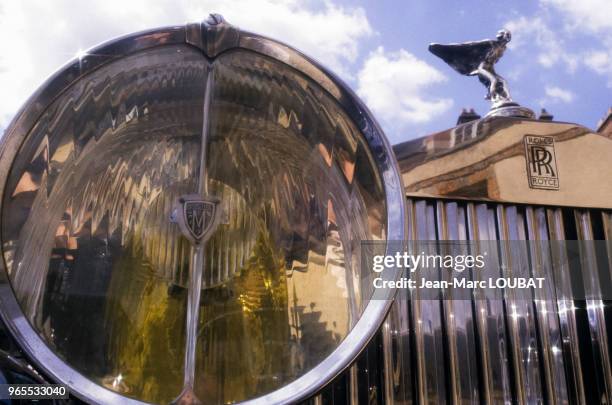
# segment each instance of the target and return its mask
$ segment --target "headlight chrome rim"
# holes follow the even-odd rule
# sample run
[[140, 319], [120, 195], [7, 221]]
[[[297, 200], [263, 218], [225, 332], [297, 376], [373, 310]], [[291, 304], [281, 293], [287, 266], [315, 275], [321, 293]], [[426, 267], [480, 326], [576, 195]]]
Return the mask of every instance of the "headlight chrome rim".
[[[243, 48], [273, 58], [299, 71], [314, 80], [332, 96], [361, 131], [370, 150], [383, 182], [387, 212], [387, 240], [404, 240], [405, 232], [404, 190], [399, 169], [390, 144], [370, 112], [347, 85], [317, 62], [286, 45], [259, 35], [233, 29], [230, 36], [220, 36], [221, 42], [229, 49]], [[159, 28], [129, 35], [108, 42], [85, 52], [85, 56], [72, 60], [46, 81], [28, 100], [8, 127], [0, 143], [0, 202], [4, 197], [6, 183], [13, 163], [22, 144], [39, 117], [56, 98], [83, 76], [112, 61], [139, 51], [166, 45], [187, 44], [207, 51], [206, 44], [194, 40], [194, 32], [200, 36], [210, 26], [205, 23]], [[75, 370], [55, 354], [31, 325], [22, 310], [13, 292], [3, 257], [0, 261], [0, 315], [13, 337], [17, 339], [29, 359], [47, 375], [61, 383], [68, 385], [72, 392], [83, 400], [94, 403], [116, 403], [143, 404], [144, 402], [129, 398], [96, 384]], [[393, 298], [390, 291], [381, 299], [370, 300], [359, 319], [342, 342], [325, 359], [299, 378], [281, 388], [263, 396], [244, 402], [251, 404], [283, 403], [302, 400], [314, 394], [350, 365], [363, 349], [381, 325], [387, 313]], [[226, 50], [221, 49], [213, 51], [213, 56]]]

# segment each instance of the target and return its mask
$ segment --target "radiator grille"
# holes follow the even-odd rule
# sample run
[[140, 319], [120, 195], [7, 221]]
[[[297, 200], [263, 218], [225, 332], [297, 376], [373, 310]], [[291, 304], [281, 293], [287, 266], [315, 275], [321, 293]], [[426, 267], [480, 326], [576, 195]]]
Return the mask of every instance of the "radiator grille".
[[[385, 324], [352, 367], [310, 401], [316, 404], [388, 404], [491, 403], [612, 404], [612, 380], [610, 350], [612, 319], [611, 302], [572, 300], [550, 291], [541, 292], [533, 299], [506, 295], [504, 300], [438, 301], [408, 300], [408, 290], [400, 290]], [[408, 199], [409, 238], [418, 240], [607, 240], [605, 251], [583, 251], [578, 266], [568, 262], [564, 252], [552, 252], [550, 257], [535, 251], [516, 253], [509, 243], [500, 243], [497, 260], [503, 265], [518, 260], [529, 262], [530, 276], [545, 276], [546, 263], [551, 260], [561, 264], [554, 271], [562, 282], [595, 294], [611, 281], [612, 246], [612, 211], [483, 203], [443, 200]]]

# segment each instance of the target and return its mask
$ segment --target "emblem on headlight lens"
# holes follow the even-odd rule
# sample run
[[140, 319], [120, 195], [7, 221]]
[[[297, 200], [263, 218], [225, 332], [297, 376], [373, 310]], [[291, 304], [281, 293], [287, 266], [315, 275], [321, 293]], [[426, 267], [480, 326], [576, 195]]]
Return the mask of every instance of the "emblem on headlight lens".
[[171, 216], [171, 221], [177, 223], [183, 235], [196, 245], [208, 239], [218, 224], [219, 214], [219, 200], [213, 197], [204, 198], [197, 194], [183, 195], [177, 200], [177, 204]]

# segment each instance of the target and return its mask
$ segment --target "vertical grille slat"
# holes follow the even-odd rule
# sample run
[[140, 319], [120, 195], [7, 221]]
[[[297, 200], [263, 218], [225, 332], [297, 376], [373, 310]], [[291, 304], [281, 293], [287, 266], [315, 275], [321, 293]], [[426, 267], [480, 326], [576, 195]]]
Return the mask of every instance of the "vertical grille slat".
[[359, 400], [358, 393], [359, 393], [358, 374], [357, 364], [353, 364], [355, 365], [351, 366], [348, 372], [348, 380], [349, 400], [349, 404], [354, 405], [359, 404]]
[[385, 402], [391, 404], [407, 405], [413, 403], [414, 399], [413, 394], [414, 390], [411, 351], [411, 332], [410, 325], [409, 292], [405, 290], [400, 290], [398, 292], [387, 319], [382, 329], [383, 337], [383, 344], [385, 368], [385, 380], [384, 382]]
[[[574, 310], [575, 306], [571, 293], [572, 283], [567, 253], [564, 249], [558, 249], [556, 245], [552, 245], [551, 254], [555, 266], [554, 271], [558, 288], [557, 303], [557, 313], [559, 318], [560, 332], [562, 340], [562, 349], [568, 386], [568, 398], [571, 404], [585, 404], [586, 400], [582, 369], [580, 358], [580, 351], [576, 318]], [[554, 241], [566, 240], [562, 208], [548, 208], [547, 213], [547, 220], [550, 239]]]
[[[473, 325], [474, 325], [472, 302], [468, 300], [453, 300], [451, 296], [446, 296], [443, 302], [445, 326], [449, 364], [448, 373], [448, 378], [451, 403], [479, 403], [478, 376], [476, 362], [477, 358]], [[449, 203], [438, 201], [437, 206], [437, 231], [440, 240], [466, 240], [467, 236], [465, 220], [465, 207], [454, 202]], [[445, 278], [450, 279], [451, 274], [444, 271]], [[453, 252], [440, 251], [441, 254], [452, 254]]]
[[[548, 288], [541, 290], [535, 290], [534, 304], [538, 325], [540, 349], [540, 356], [542, 360], [542, 368], [545, 375], [544, 384], [546, 395], [550, 403], [559, 404], [567, 404], [568, 400], [563, 358], [561, 350], [562, 345], [556, 296], [554, 284], [548, 283]], [[549, 234], [545, 209], [526, 207], [525, 214], [529, 240], [536, 241], [530, 245], [531, 267], [533, 277], [542, 277], [551, 281], [556, 279], [551, 267], [550, 245], [546, 243]]]
[[604, 236], [606, 241], [607, 254], [608, 262], [608, 270], [607, 274], [608, 280], [612, 280], [612, 213], [605, 211], [601, 213]]
[[380, 332], [374, 337], [374, 342], [368, 349], [368, 364], [367, 362], [368, 370], [368, 405], [383, 405], [383, 375], [384, 377], [382, 350], [382, 336]]
[[[446, 390], [445, 361], [445, 353], [443, 337], [441, 303], [437, 300], [424, 300], [418, 298], [419, 290], [414, 289], [411, 303], [412, 309], [412, 322], [415, 336], [414, 355], [416, 359], [417, 401], [421, 404], [441, 404], [447, 402]], [[409, 200], [407, 209], [408, 233], [410, 240], [436, 240], [436, 224], [434, 208], [434, 203], [425, 200], [413, 201]]]
[[397, 365], [400, 361], [394, 359], [395, 355], [400, 355], [399, 351], [394, 352], [395, 346], [393, 341], [394, 339], [394, 329], [391, 328], [398, 326], [397, 317], [397, 305], [394, 304], [381, 329], [383, 344], [384, 378], [383, 382], [384, 386], [384, 400], [390, 403], [396, 403], [395, 394], [396, 388], [401, 386], [401, 383], [397, 380], [397, 376], [394, 371]]
[[[512, 399], [509, 364], [507, 349], [509, 345], [505, 326], [503, 301], [489, 298], [483, 298], [475, 301], [476, 313], [478, 317], [476, 323], [480, 346], [481, 392], [482, 402], [486, 404], [499, 403], [510, 403]], [[485, 204], [468, 203], [468, 228], [471, 240], [475, 241], [480, 240], [497, 240], [496, 227], [496, 217], [494, 209]], [[494, 263], [498, 262], [497, 252], [493, 252], [485, 259]]]
[[[601, 286], [597, 258], [597, 253], [594, 246], [590, 244], [582, 244], [580, 254], [583, 285], [586, 299], [586, 309], [590, 334], [591, 347], [593, 359], [593, 369], [598, 387], [600, 402], [607, 404], [612, 403], [612, 376], [603, 300], [592, 298], [601, 296]], [[583, 240], [594, 240], [591, 213], [587, 210], [575, 209], [574, 214], [578, 239]]]
[[[518, 403], [537, 403], [542, 397], [541, 380], [537, 347], [537, 334], [535, 320], [530, 291], [515, 289], [505, 289], [504, 293], [506, 313], [506, 319], [511, 344], [510, 349], [513, 368], [514, 390]], [[526, 239], [523, 213], [515, 206], [497, 205], [497, 215], [499, 238], [501, 242], [501, 265], [508, 277], [529, 277], [528, 268], [528, 257], [526, 257], [525, 250], [510, 241], [522, 241]]]

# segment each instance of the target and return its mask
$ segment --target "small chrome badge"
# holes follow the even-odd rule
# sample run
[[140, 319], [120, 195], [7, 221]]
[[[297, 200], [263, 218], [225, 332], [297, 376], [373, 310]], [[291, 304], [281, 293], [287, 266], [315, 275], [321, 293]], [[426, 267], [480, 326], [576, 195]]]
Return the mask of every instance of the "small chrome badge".
[[190, 194], [179, 197], [176, 205], [170, 219], [178, 224], [181, 231], [191, 242], [197, 245], [208, 239], [218, 224], [220, 218], [219, 199], [212, 197], [203, 197], [197, 194]]
[[554, 142], [554, 138], [550, 136], [543, 136], [528, 135], [524, 136], [525, 153], [527, 168], [529, 187], [534, 189], [559, 190], [559, 174], [557, 169]]

